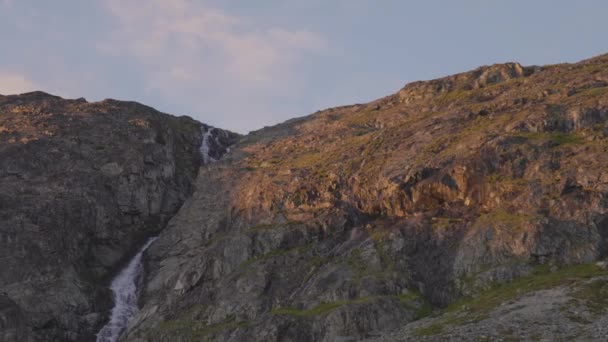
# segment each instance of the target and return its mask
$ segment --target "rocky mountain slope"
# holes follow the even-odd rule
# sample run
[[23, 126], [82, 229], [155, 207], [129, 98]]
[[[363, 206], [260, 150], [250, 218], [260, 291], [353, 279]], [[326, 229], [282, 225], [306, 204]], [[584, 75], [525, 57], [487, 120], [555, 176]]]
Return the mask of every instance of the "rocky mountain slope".
[[[345, 341], [363, 338], [440, 340], [450, 336], [464, 340], [490, 338], [484, 327], [496, 327], [497, 310], [515, 310], [529, 304], [523, 296], [528, 294], [554, 312], [551, 299], [560, 294], [559, 306], [571, 299], [588, 308], [581, 317], [575, 309], [554, 313], [574, 324], [602, 324], [605, 307], [592, 305], [593, 298], [605, 299], [605, 270], [593, 263], [606, 255], [608, 191], [608, 54], [578, 63], [529, 68], [513, 63], [482, 67], [469, 72], [430, 81], [410, 83], [393, 95], [365, 104], [328, 109], [244, 136], [221, 162], [200, 169], [193, 193], [148, 251], [141, 311], [121, 339], [131, 341], [181, 341], [204, 340], [237, 341]], [[514, 325], [503, 333], [510, 338], [531, 338], [530, 329], [515, 330]], [[543, 316], [543, 306], [528, 315]]]
[[[127, 260], [146, 237], [158, 233], [192, 192], [194, 179], [202, 160], [199, 150], [204, 132], [210, 128], [187, 117], [173, 117], [137, 103], [108, 100], [88, 104], [84, 99], [66, 100], [40, 92], [14, 96], [0, 96], [0, 341], [91, 341], [101, 325], [106, 321], [112, 304], [109, 282], [120, 266]], [[218, 130], [211, 147], [215, 153], [236, 139], [237, 135]]]
[[397, 93], [369, 103], [328, 109], [243, 136], [212, 128], [185, 117], [175, 118], [134, 102], [66, 100], [39, 92], [0, 98], [0, 314], [0, 341], [90, 341], [107, 319], [112, 302], [109, 287], [111, 279], [149, 236], [160, 234], [145, 252], [139, 313], [120, 338], [124, 341], [232, 341], [469, 340], [602, 339], [605, 335], [608, 269], [603, 261], [608, 250], [608, 54], [574, 64], [528, 67], [513, 63], [481, 67], [472, 71], [435, 80], [408, 84]]

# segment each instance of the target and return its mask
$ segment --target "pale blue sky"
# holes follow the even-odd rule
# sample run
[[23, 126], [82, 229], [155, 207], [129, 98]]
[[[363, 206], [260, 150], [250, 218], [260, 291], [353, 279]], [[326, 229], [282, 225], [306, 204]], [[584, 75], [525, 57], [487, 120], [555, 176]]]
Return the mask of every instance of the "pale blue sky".
[[368, 101], [394, 92], [408, 82], [434, 78], [471, 69], [480, 65], [517, 60], [526, 65], [571, 62], [608, 52], [608, 0], [503, 0], [421, 1], [341, 0], [206, 0], [53, 0], [0, 0], [0, 93], [7, 94], [33, 90], [41, 90], [68, 98], [84, 97], [91, 101], [112, 98], [138, 101], [168, 113], [186, 115], [219, 127], [245, 132], [329, 107]]

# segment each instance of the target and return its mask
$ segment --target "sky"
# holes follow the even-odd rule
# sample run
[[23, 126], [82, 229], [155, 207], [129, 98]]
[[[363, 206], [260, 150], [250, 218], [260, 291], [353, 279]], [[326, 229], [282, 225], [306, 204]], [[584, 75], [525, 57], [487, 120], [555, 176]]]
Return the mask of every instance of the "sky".
[[109, 98], [137, 101], [167, 113], [190, 116], [202, 122], [243, 133], [331, 107], [369, 101], [395, 92], [409, 82], [436, 78], [490, 64], [516, 61], [528, 66], [576, 61], [608, 52], [608, 0], [462, 0], [458, 1], [420, 0], [148, 0], [0, 0], [0, 95], [40, 90], [66, 98], [85, 97], [89, 102]]

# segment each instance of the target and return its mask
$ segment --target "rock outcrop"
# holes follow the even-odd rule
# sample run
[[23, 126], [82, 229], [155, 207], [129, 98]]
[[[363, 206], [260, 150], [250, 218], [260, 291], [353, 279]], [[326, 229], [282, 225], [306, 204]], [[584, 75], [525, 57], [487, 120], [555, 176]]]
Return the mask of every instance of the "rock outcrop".
[[[540, 290], [544, 286], [566, 286], [559, 275], [575, 266], [584, 269], [564, 278], [577, 282], [604, 275], [603, 269], [588, 265], [606, 255], [608, 174], [606, 109], [608, 104], [608, 55], [578, 63], [526, 68], [514, 63], [496, 65], [441, 79], [411, 84], [393, 95], [365, 104], [329, 109], [245, 136], [222, 162], [199, 170], [195, 192], [149, 250], [142, 310], [122, 339], [130, 341], [189, 341], [193, 340], [250, 341], [345, 341], [378, 336], [458, 303], [466, 307], [466, 299], [505, 283], [516, 284], [518, 279], [549, 279], [528, 290]], [[500, 305], [493, 300], [484, 305]]]
[[[108, 286], [113, 275], [145, 238], [160, 231], [193, 191], [193, 182], [202, 160], [199, 150], [205, 126], [187, 117], [173, 117], [137, 103], [108, 100], [88, 104], [84, 99], [66, 100], [40, 92], [0, 97], [0, 261], [0, 341], [90, 341], [107, 318], [113, 301]], [[227, 132], [221, 134], [226, 140], [235, 140], [237, 135]]]

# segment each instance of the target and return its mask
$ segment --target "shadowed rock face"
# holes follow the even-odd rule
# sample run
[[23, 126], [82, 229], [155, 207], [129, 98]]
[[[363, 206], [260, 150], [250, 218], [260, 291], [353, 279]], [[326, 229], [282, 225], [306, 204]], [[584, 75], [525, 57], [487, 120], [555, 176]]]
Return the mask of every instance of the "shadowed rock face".
[[328, 341], [375, 336], [378, 332], [397, 328], [465, 296], [479, 292], [496, 284], [536, 273], [537, 267], [559, 268], [565, 265], [590, 263], [606, 255], [606, 216], [608, 185], [607, 156], [608, 56], [601, 56], [581, 63], [527, 68], [514, 63], [491, 66], [437, 80], [410, 84], [395, 94], [369, 103], [330, 109], [249, 134], [241, 140], [221, 162], [199, 170], [195, 191], [149, 250], [142, 310], [123, 339], [131, 341], [183, 341], [213, 339], [229, 341]]
[[[0, 269], [0, 341], [53, 340], [90, 341], [107, 318], [112, 302], [108, 286], [113, 275], [145, 238], [160, 231], [193, 190], [193, 182], [201, 161], [199, 150], [202, 137], [201, 124], [187, 117], [173, 117], [137, 103], [111, 100], [88, 104], [85, 100], [66, 100], [40, 92], [0, 97], [0, 258], [2, 262]], [[224, 133], [231, 140], [237, 139], [235, 134]]]

